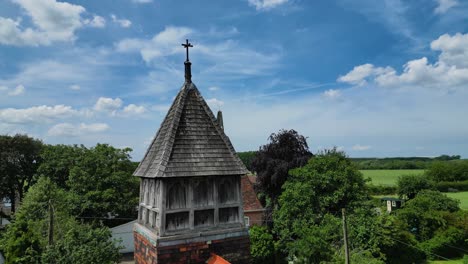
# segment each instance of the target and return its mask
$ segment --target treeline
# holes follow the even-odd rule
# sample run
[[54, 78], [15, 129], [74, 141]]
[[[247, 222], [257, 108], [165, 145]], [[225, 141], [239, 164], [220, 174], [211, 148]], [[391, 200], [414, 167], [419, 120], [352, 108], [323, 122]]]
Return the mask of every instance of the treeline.
[[[432, 161], [430, 164], [420, 176], [425, 182], [429, 182], [434, 187], [432, 188], [442, 192], [449, 192], [468, 191], [468, 160], [454, 160], [450, 161]], [[397, 193], [397, 186], [375, 185], [369, 184], [368, 187], [373, 195], [388, 195]], [[410, 177], [407, 175], [402, 175], [402, 177]]]
[[[404, 169], [426, 169], [430, 167], [433, 163], [438, 162], [446, 162], [444, 161], [456, 162], [461, 160], [461, 155], [442, 155], [440, 156], [431, 158], [429, 157], [401, 157], [379, 158], [349, 158], [360, 170], [381, 169], [395, 170]], [[245, 165], [249, 170], [252, 170], [252, 161], [254, 158], [257, 151], [247, 151], [245, 152], [238, 152], [239, 156]]]
[[409, 169], [427, 169], [431, 164], [435, 162], [448, 161], [456, 161], [461, 159], [460, 155], [455, 155], [451, 156], [447, 155], [443, 155], [436, 157], [432, 158], [424, 157], [402, 157], [380, 158], [351, 158], [358, 168], [362, 170], [373, 169], [386, 169], [390, 170]]

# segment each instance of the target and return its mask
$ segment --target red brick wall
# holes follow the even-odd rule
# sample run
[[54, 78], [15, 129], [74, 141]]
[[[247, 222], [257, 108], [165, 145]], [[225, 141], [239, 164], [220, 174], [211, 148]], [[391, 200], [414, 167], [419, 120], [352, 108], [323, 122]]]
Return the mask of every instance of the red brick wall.
[[135, 248], [134, 255], [135, 263], [142, 264], [156, 264], [158, 263], [156, 257], [156, 248], [145, 238], [140, 234], [136, 232], [134, 232], [134, 240]]
[[155, 247], [150, 244], [147, 239], [138, 233], [134, 231], [135, 245], [135, 263], [140, 264], [168, 264], [205, 263], [210, 257], [210, 253], [215, 253], [233, 264], [246, 264], [250, 263], [250, 241], [248, 236], [230, 238], [219, 240], [213, 240], [210, 242], [197, 242], [186, 244], [182, 244], [171, 246], [159, 247]]
[[263, 211], [259, 211], [255, 212], [244, 212], [244, 216], [250, 217], [249, 218], [249, 225], [251, 226], [255, 225], [259, 225], [259, 226], [263, 225]]

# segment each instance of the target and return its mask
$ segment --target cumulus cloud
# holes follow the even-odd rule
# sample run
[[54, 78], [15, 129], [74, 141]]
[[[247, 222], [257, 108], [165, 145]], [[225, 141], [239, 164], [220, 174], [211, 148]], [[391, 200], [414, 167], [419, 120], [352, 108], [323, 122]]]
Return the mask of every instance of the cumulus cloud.
[[431, 42], [431, 49], [442, 52], [439, 57], [439, 61], [447, 65], [455, 66], [458, 68], [468, 68], [468, 33], [465, 34], [458, 33], [452, 36], [448, 34], [444, 34], [437, 39]]
[[92, 15], [92, 18], [84, 18], [92, 14], [87, 14], [86, 9], [82, 6], [65, 2], [59, 2], [55, 0], [11, 0], [21, 7], [32, 20], [32, 27], [26, 27], [22, 25], [22, 18], [18, 18], [14, 20], [10, 18], [0, 17], [0, 44], [23, 46], [31, 46], [50, 45], [56, 42], [65, 42], [74, 41], [76, 38], [75, 32], [79, 29], [85, 26], [101, 28], [105, 26], [105, 19], [97, 15]]
[[67, 118], [79, 115], [79, 111], [75, 110], [70, 106], [60, 105], [50, 106], [42, 105], [28, 108], [20, 109], [12, 108], [0, 109], [0, 120], [4, 122], [13, 124], [30, 123], [40, 123], [49, 122], [56, 119]]
[[353, 146], [352, 149], [352, 150], [359, 151], [365, 151], [371, 149], [372, 147], [368, 145], [363, 145], [357, 144]]
[[149, 62], [154, 59], [162, 56], [166, 56], [174, 54], [184, 52], [179, 46], [174, 45], [174, 43], [179, 43], [180, 40], [185, 38], [193, 32], [192, 29], [184, 27], [178, 27], [168, 26], [162, 31], [154, 36], [151, 40], [137, 39], [125, 39], [119, 42], [116, 46], [118, 51], [123, 52], [140, 52], [143, 59], [147, 62]]
[[102, 17], [97, 15], [94, 15], [92, 19], [88, 19], [84, 20], [84, 23], [92, 27], [100, 28], [104, 28], [106, 24], [106, 22], [105, 18]]
[[143, 106], [139, 106], [134, 104], [130, 104], [125, 107], [124, 106], [123, 113], [126, 114], [142, 114], [146, 112], [146, 108]]
[[385, 68], [379, 67], [375, 67], [374, 65], [370, 64], [362, 64], [364, 65], [355, 66], [350, 72], [345, 75], [338, 78], [338, 81], [341, 82], [348, 83], [356, 85], [363, 85], [367, 83], [367, 79], [370, 77], [375, 77], [376, 75], [380, 75], [393, 70], [389, 67]]
[[438, 59], [435, 63], [430, 63], [426, 57], [409, 61], [403, 66], [403, 70], [401, 74], [391, 67], [377, 67], [371, 64], [366, 64], [357, 66], [347, 74], [338, 78], [338, 81], [356, 85], [362, 85], [367, 83], [367, 81], [372, 81], [379, 86], [384, 87], [394, 87], [398, 88], [407, 87], [418, 87], [451, 90], [466, 87], [468, 80], [468, 34], [462, 34], [458, 33], [452, 36], [447, 34], [442, 35], [431, 43], [431, 49], [437, 51], [441, 52]]
[[436, 1], [438, 5], [434, 10], [434, 13], [438, 14], [442, 14], [445, 13], [451, 8], [459, 4], [457, 0], [436, 0]]
[[76, 5], [65, 2], [58, 2], [54, 0], [14, 0], [31, 18], [35, 28], [27, 28], [23, 29], [21, 26], [21, 19], [16, 20], [0, 17], [0, 43], [10, 45], [29, 45], [33, 46], [44, 45], [48, 45], [56, 41], [71, 41], [75, 39], [74, 31], [83, 26], [81, 19], [81, 14], [85, 12], [85, 8], [79, 5]]
[[117, 16], [113, 14], [111, 16], [113, 22], [119, 24], [121, 27], [126, 28], [130, 27], [132, 24], [132, 22], [130, 20], [126, 19], [121, 19], [117, 18]]
[[253, 6], [257, 9], [255, 10], [269, 10], [286, 3], [289, 1], [287, 0], [248, 0], [249, 5]]
[[335, 99], [341, 97], [342, 94], [340, 90], [332, 89], [328, 89], [330, 90], [327, 90], [323, 92], [323, 96], [325, 96], [327, 98], [331, 99]]
[[64, 137], [71, 136], [69, 137], [77, 136], [94, 133], [98, 133], [106, 131], [110, 129], [110, 126], [104, 123], [95, 123], [87, 124], [83, 123], [79, 124], [64, 123], [60, 123], [55, 125], [48, 130], [48, 135], [53, 136], [66, 136]]
[[95, 105], [94, 106], [95, 111], [110, 112], [116, 113], [114, 112], [119, 109], [122, 106], [123, 102], [120, 98], [116, 98], [114, 99], [112, 98], [100, 97], [97, 101]]

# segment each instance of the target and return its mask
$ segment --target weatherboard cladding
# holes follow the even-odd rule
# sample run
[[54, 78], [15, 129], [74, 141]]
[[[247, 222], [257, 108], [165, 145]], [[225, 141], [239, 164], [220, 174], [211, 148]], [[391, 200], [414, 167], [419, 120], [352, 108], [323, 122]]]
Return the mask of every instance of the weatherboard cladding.
[[158, 132], [152, 142], [145, 156], [133, 175], [135, 176], [152, 178], [159, 177], [178, 177], [222, 175], [242, 175], [247, 173], [246, 168], [238, 157], [229, 139], [223, 132], [210, 109], [196, 87], [193, 83], [185, 83], [181, 90], [176, 97]]

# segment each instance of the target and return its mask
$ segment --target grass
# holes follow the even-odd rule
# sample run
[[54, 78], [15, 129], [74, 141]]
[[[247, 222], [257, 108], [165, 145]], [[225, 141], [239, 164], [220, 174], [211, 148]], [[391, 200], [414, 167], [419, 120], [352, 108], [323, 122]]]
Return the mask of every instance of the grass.
[[448, 193], [444, 193], [449, 197], [457, 199], [460, 201], [460, 208], [464, 210], [468, 210], [468, 191], [464, 192]]
[[371, 178], [371, 183], [375, 185], [381, 185], [392, 186], [396, 185], [398, 178], [399, 177], [403, 175], [408, 175], [423, 174], [425, 170], [419, 169], [415, 169], [417, 170], [361, 170], [365, 178]]

